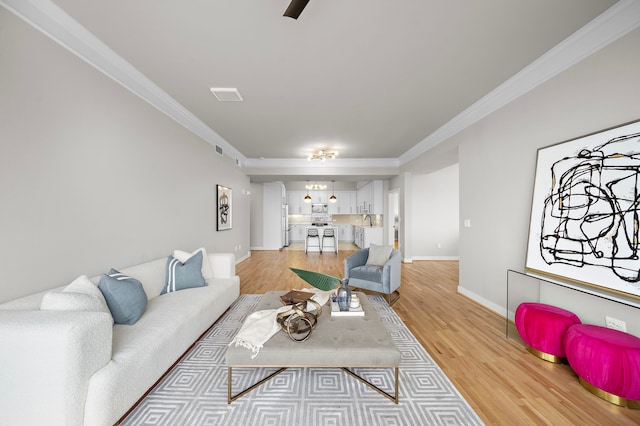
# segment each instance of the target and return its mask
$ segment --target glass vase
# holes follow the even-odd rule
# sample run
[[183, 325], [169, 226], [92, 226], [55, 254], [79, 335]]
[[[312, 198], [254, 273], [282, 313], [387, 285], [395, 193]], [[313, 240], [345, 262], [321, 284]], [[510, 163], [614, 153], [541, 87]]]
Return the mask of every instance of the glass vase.
[[341, 285], [337, 291], [337, 301], [340, 311], [349, 311], [351, 300], [351, 291], [348, 286], [348, 281], [350, 280], [346, 279], [340, 280]]

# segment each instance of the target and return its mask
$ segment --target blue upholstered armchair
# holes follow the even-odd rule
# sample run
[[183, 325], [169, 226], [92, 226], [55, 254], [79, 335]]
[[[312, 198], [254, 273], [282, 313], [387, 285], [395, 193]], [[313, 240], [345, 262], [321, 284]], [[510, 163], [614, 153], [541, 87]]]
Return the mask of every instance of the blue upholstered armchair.
[[375, 246], [371, 247], [373, 257], [368, 263], [375, 263], [367, 265], [370, 255], [370, 248], [363, 249], [358, 251], [344, 260], [344, 277], [349, 279], [349, 286], [372, 291], [384, 294], [389, 306], [399, 300], [400, 294], [398, 290], [401, 282], [401, 255], [398, 250], [392, 249], [386, 260], [380, 257], [380, 253], [384, 247]]

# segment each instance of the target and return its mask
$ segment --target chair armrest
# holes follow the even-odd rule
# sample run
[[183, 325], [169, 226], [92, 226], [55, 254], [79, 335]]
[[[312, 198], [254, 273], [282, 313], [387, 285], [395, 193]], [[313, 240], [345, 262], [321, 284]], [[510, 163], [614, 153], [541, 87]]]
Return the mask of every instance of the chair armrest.
[[386, 294], [390, 294], [391, 293], [400, 287], [401, 277], [401, 256], [400, 252], [394, 249], [389, 259], [383, 267], [382, 275], [383, 277], [382, 282], [383, 288]]
[[209, 253], [209, 258], [213, 273], [214, 278], [231, 278], [236, 275], [235, 268], [235, 255], [231, 253]]
[[368, 258], [369, 250], [370, 249], [366, 248], [358, 251], [344, 259], [344, 277], [349, 279], [349, 271], [353, 268], [360, 266], [365, 265]]

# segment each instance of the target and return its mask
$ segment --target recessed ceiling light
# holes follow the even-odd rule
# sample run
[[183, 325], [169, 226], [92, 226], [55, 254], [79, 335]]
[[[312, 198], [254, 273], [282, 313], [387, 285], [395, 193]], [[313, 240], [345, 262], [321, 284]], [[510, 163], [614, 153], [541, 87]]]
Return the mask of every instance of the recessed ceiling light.
[[213, 88], [209, 88], [213, 94], [219, 101], [226, 102], [232, 102], [243, 101], [243, 99], [239, 92], [237, 88]]

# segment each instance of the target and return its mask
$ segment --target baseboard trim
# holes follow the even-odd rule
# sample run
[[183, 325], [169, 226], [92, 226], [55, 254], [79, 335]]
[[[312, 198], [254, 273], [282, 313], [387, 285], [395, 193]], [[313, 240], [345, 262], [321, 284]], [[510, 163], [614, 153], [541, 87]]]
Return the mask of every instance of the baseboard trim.
[[251, 257], [251, 253], [249, 250], [246, 255], [236, 259], [236, 265], [246, 260], [250, 257]]
[[475, 293], [470, 291], [459, 285], [457, 289], [459, 293], [479, 304], [502, 317], [506, 316], [505, 315], [505, 308], [494, 303], [480, 296]]
[[428, 260], [455, 260], [459, 261], [459, 256], [413, 256], [412, 259], [413, 261]]

